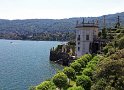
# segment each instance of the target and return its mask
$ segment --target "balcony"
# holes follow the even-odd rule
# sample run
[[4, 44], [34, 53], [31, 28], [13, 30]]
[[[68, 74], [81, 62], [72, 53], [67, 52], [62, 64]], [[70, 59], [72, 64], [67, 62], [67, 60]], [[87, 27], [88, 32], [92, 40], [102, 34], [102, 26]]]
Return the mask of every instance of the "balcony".
[[98, 25], [93, 23], [79, 23], [81, 24], [77, 24], [76, 27], [76, 28], [85, 27], [98, 27]]

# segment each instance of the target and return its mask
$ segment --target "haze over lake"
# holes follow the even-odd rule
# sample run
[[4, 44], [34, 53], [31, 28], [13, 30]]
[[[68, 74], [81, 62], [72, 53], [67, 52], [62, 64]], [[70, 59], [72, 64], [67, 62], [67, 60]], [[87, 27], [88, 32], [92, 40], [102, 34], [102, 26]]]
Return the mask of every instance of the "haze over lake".
[[62, 43], [63, 42], [51, 41], [30, 41], [12, 40], [0, 40], [0, 90], [27, 90], [30, 86], [39, 84], [41, 82], [45, 80], [50, 78], [51, 77], [55, 74], [57, 69], [62, 69], [62, 66], [56, 64], [49, 61], [49, 52], [51, 48], [57, 46], [57, 45]]

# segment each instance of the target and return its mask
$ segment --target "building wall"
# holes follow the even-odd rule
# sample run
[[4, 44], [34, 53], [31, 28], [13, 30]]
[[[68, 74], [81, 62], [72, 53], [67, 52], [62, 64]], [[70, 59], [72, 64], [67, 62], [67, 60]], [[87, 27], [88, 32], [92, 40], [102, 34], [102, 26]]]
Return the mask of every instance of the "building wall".
[[[77, 57], [79, 57], [87, 53], [90, 53], [89, 49], [90, 47], [89, 46], [92, 41], [93, 43], [94, 34], [97, 38], [98, 34], [98, 28], [96, 27], [80, 27], [82, 28], [77, 28], [76, 33], [76, 51]], [[86, 40], [86, 36], [89, 35], [89, 40]], [[80, 40], [78, 40], [79, 36], [80, 34]]]

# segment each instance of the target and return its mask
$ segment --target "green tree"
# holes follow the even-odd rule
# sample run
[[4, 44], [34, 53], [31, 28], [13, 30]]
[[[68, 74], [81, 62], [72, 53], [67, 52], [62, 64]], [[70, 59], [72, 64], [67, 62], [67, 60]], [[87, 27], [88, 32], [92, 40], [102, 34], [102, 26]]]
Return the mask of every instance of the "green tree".
[[101, 37], [102, 33], [100, 31], [98, 34], [98, 37]]
[[122, 50], [117, 50], [119, 51], [115, 52], [116, 53], [111, 55], [110, 57], [109, 55], [110, 59], [114, 60], [118, 60], [122, 58], [124, 58], [124, 49], [120, 49]]
[[104, 54], [106, 55], [109, 51], [112, 47], [113, 49], [113, 46], [105, 46], [103, 49]]
[[96, 67], [97, 61], [92, 61], [92, 63], [87, 63], [89, 64], [85, 67], [87, 68], [91, 68], [93, 71]]
[[70, 66], [78, 73], [81, 71], [81, 64], [77, 62], [73, 62], [73, 64], [72, 62]]
[[85, 66], [87, 64], [89, 60], [85, 57], [83, 57], [79, 58], [85, 62]]
[[86, 68], [83, 70], [83, 74], [87, 76], [92, 77], [92, 72], [94, 71], [90, 68]]
[[85, 61], [79, 58], [78, 60], [77, 58], [77, 62], [81, 64], [81, 65], [83, 69], [86, 65], [85, 66]]
[[119, 49], [123, 49], [124, 47], [124, 36], [120, 38], [118, 44], [119, 45]]
[[116, 33], [120, 33], [120, 31], [122, 30], [118, 29], [117, 28]]
[[[92, 85], [91, 88], [91, 90], [105, 90], [105, 88], [107, 84], [106, 80], [102, 78], [101, 79], [97, 81], [97, 83]], [[111, 90], [111, 89], [110, 88], [110, 90]]]
[[124, 33], [124, 29], [123, 30], [122, 28], [121, 33]]
[[[94, 84], [93, 85], [94, 89], [92, 90], [101, 90], [96, 88], [100, 88], [101, 86], [99, 85], [104, 84], [103, 88], [107, 88], [111, 87], [110, 88], [112, 87], [116, 90], [124, 90], [124, 58], [119, 59], [115, 60], [111, 60], [109, 57], [107, 60], [102, 60], [93, 74], [93, 79], [94, 77], [93, 82]], [[102, 80], [101, 79], [105, 81], [100, 81], [98, 80]]]
[[111, 56], [110, 55], [115, 53], [115, 48], [110, 48], [108, 51], [107, 56]]
[[106, 29], [104, 27], [102, 30], [102, 38], [105, 39], [106, 39], [107, 35]]
[[50, 90], [50, 89], [52, 86], [51, 81], [45, 81], [41, 83], [41, 84], [36, 87], [36, 90]]
[[65, 87], [66, 85], [67, 87], [67, 76], [62, 72], [58, 73], [53, 77], [53, 83], [61, 90], [61, 88]]
[[88, 59], [89, 62], [92, 58], [92, 55], [90, 54], [86, 54], [83, 56]]
[[80, 86], [73, 86], [75, 87], [71, 87], [66, 90], [84, 90], [84, 88]]
[[85, 90], [90, 90], [91, 85], [91, 81], [90, 77], [86, 76], [87, 75], [83, 75], [78, 77], [77, 76], [76, 84], [77, 86], [81, 86], [84, 87]]
[[[65, 73], [69, 79], [73, 79], [75, 78], [75, 70], [71, 67], [65, 67], [63, 71]], [[70, 80], [69, 81], [70, 84]]]

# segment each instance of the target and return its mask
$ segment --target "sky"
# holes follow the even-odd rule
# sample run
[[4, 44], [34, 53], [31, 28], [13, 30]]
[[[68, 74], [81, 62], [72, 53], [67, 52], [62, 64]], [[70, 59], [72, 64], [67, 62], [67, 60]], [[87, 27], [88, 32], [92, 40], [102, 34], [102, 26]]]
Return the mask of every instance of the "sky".
[[100, 16], [104, 15], [117, 13], [122, 12], [124, 12], [124, 0], [0, 0], [0, 19], [11, 19], [9, 20], [16, 19], [61, 19], [65, 18], [80, 17], [93, 17]]

